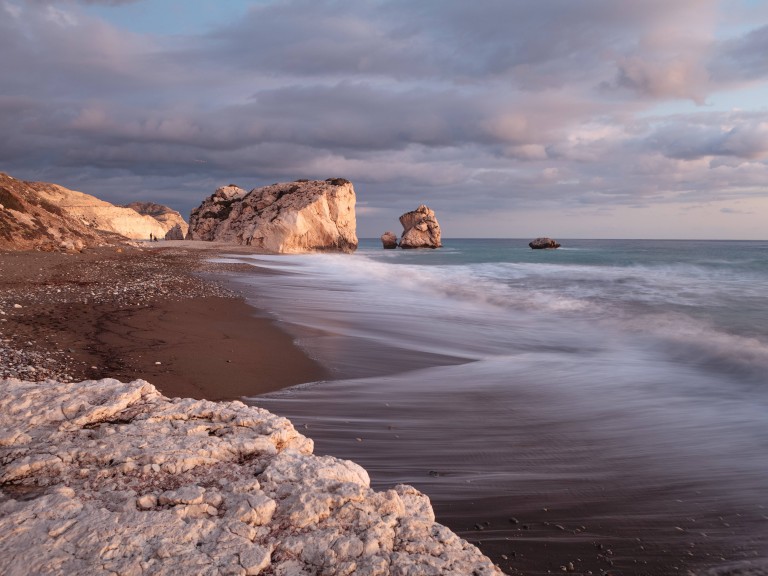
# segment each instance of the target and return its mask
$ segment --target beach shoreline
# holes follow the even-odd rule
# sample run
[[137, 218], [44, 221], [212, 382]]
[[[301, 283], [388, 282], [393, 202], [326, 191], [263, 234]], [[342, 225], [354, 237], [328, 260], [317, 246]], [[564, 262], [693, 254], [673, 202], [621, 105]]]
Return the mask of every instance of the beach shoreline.
[[[602, 497], [577, 507], [567, 496], [560, 507], [552, 495], [595, 488], [558, 482], [532, 499], [523, 494], [512, 503], [511, 495], [490, 495], [474, 488], [467, 499], [444, 498], [439, 484], [452, 482], [462, 464], [447, 469], [427, 465], [423, 455], [408, 460], [408, 449], [429, 451], [441, 429], [451, 426], [450, 418], [430, 422], [404, 389], [399, 392], [382, 376], [378, 387], [417, 413], [423, 432], [409, 431], [402, 421], [392, 420], [389, 404], [371, 402], [335, 376], [333, 366], [322, 365], [296, 344], [294, 326], [276, 322], [268, 305], [260, 309], [258, 277], [249, 293], [238, 280], [242, 275], [281, 274], [271, 270], [218, 257], [230, 254], [259, 254], [242, 247], [202, 242], [171, 242], [133, 247], [108, 247], [73, 255], [30, 252], [0, 254], [0, 377], [40, 381], [48, 379], [70, 382], [112, 377], [125, 382], [141, 378], [153, 383], [164, 396], [213, 400], [251, 399], [246, 402], [287, 418], [314, 442], [317, 455], [327, 454], [359, 463], [371, 473], [372, 486], [382, 491], [404, 481], [431, 496], [438, 521], [472, 543], [509, 574], [546, 573], [575, 565], [575, 573], [665, 574], [670, 566], [694, 568], [696, 563], [685, 562], [684, 554], [695, 541], [699, 564], [720, 555], [720, 548], [710, 538], [728, 518], [698, 518], [695, 531], [670, 526], [657, 545], [657, 524], [650, 522], [641, 535], [629, 521], [613, 516], [609, 505], [601, 512]], [[319, 380], [329, 382], [290, 407], [275, 404], [268, 393]], [[413, 358], [413, 370], [426, 365], [461, 365], [450, 358], [421, 354]], [[599, 513], [608, 520], [605, 526], [590, 524], [585, 531], [583, 518]], [[339, 399], [360, 407], [359, 416], [345, 410]], [[447, 394], [446, 382], [436, 375], [440, 396]], [[390, 445], [376, 443], [392, 436], [404, 438]], [[536, 437], [551, 435], [553, 430], [542, 425]], [[456, 446], [450, 446], [448, 459], [456, 459]], [[386, 450], [397, 446], [397, 452], [388, 456]], [[436, 400], [426, 398], [433, 411]], [[655, 557], [648, 565], [642, 558]]]
[[126, 381], [141, 378], [149, 380], [166, 396], [213, 400], [231, 400], [325, 378], [326, 371], [293, 343], [293, 339], [264, 312], [253, 307], [234, 291], [215, 281], [210, 274], [214, 269], [220, 274], [228, 267], [207, 261], [219, 249], [218, 245], [186, 247], [186, 242], [174, 242], [155, 247], [107, 247], [73, 254], [33, 252], [0, 252], [0, 376], [39, 380], [77, 381], [110, 377]]

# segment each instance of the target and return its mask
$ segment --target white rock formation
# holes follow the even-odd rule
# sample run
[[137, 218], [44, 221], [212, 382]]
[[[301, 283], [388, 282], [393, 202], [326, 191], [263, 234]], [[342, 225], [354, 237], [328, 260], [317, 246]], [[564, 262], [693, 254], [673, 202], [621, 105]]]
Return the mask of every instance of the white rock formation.
[[4, 208], [0, 212], [0, 249], [53, 251], [57, 250], [78, 251], [87, 246], [97, 246], [123, 239], [110, 233], [99, 231], [82, 223], [79, 218], [73, 217], [57, 206], [41, 197], [39, 190], [53, 185], [43, 183], [22, 181], [0, 172], [0, 199]]
[[330, 179], [323, 181], [301, 181], [276, 184], [247, 192], [233, 185], [220, 188], [191, 213], [187, 240], [220, 241], [253, 246], [269, 252], [282, 253], [297, 253], [317, 251], [332, 251], [353, 252], [357, 247], [354, 187], [349, 181], [342, 179]]
[[4, 575], [92, 574], [325, 575], [501, 575], [500, 571], [475, 548], [435, 521], [428, 498], [407, 485], [383, 492], [371, 491], [366, 471], [352, 462], [312, 455], [312, 441], [299, 434], [288, 420], [239, 402], [219, 403], [162, 397], [152, 385], [140, 380], [128, 384], [106, 380], [67, 384], [51, 381], [35, 383], [12, 380], [0, 381], [0, 463], [0, 554]]
[[441, 231], [433, 210], [424, 205], [420, 205], [416, 210], [403, 214], [399, 219], [404, 229], [400, 241], [400, 248], [437, 248], [442, 246], [441, 241]]
[[65, 188], [54, 183], [37, 189], [41, 198], [80, 220], [85, 225], [100, 230], [116, 233], [131, 239], [148, 239], [151, 234], [157, 237], [164, 237], [166, 230], [160, 222], [151, 216], [140, 214], [131, 208], [119, 207], [90, 195]]

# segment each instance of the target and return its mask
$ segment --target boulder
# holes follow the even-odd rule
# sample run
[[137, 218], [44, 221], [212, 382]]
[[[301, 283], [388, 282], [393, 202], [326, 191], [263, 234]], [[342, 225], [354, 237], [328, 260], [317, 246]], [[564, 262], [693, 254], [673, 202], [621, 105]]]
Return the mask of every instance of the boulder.
[[550, 238], [546, 237], [540, 237], [535, 239], [529, 243], [529, 247], [533, 249], [555, 249], [560, 247], [561, 245], [554, 240]]
[[252, 246], [272, 253], [300, 253], [318, 251], [353, 252], [357, 247], [355, 207], [355, 193], [352, 183], [345, 179], [336, 178], [323, 181], [300, 180], [295, 182], [279, 183], [246, 192], [233, 184], [220, 188], [191, 213], [187, 240], [217, 241]]
[[400, 247], [405, 249], [416, 248], [437, 248], [442, 246], [441, 241], [441, 231], [433, 210], [424, 205], [420, 205], [416, 210], [404, 214], [399, 218], [404, 230], [400, 240]]
[[410, 486], [400, 485], [380, 492], [371, 488], [368, 472], [354, 462], [313, 454], [313, 441], [301, 435], [287, 419], [237, 401], [220, 403], [162, 396], [150, 383], [140, 380], [125, 384], [113, 379], [66, 384], [52, 380], [38, 383], [1, 379], [0, 416], [0, 484], [0, 555], [4, 576], [80, 574], [164, 575], [191, 574], [271, 574], [275, 575], [426, 574], [503, 576], [501, 571], [476, 548], [437, 522], [428, 497]]
[[184, 240], [185, 236], [185, 232], [180, 224], [175, 224], [165, 235], [165, 240]]
[[396, 235], [390, 231], [386, 231], [380, 238], [385, 249], [396, 249], [398, 245], [398, 240]]

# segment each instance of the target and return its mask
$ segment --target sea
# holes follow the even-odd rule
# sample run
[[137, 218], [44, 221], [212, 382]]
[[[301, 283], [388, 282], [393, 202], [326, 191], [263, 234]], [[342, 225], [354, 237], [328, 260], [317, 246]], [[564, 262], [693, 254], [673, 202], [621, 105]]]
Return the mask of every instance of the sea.
[[449, 239], [437, 250], [383, 250], [378, 240], [362, 240], [355, 254], [231, 255], [222, 260], [250, 264], [254, 269], [235, 278], [247, 299], [294, 335], [297, 343], [329, 370], [330, 378], [247, 400], [291, 419], [301, 432], [315, 440], [316, 452], [354, 460], [369, 471], [374, 488], [383, 490], [403, 482], [429, 495], [439, 521], [477, 545], [508, 574], [768, 574], [768, 241], [562, 240], [557, 250], [530, 250], [527, 239]]

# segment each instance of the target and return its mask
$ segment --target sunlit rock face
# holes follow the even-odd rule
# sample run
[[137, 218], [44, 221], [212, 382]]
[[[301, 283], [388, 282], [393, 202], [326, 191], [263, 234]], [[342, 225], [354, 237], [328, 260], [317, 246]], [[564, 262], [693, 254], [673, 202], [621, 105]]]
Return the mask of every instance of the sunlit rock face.
[[141, 214], [132, 208], [116, 206], [93, 196], [50, 183], [22, 181], [0, 172], [0, 249], [22, 249], [78, 251], [84, 248], [133, 239], [149, 239], [151, 235], [160, 239], [176, 224], [187, 226], [180, 215], [166, 207], [143, 202], [142, 206], [152, 206], [160, 219], [148, 214]]
[[400, 247], [405, 249], [414, 248], [438, 248], [442, 246], [441, 241], [441, 232], [439, 224], [435, 216], [435, 212], [424, 205], [420, 205], [416, 210], [403, 214], [399, 219], [404, 229], [400, 241]]
[[166, 398], [144, 380], [125, 383], [109, 379], [76, 383], [7, 381], [0, 381], [4, 393], [0, 399], [0, 487], [0, 551], [4, 576], [68, 574], [273, 574], [382, 575], [394, 574], [497, 575], [503, 574], [479, 550], [436, 522], [428, 497], [403, 484], [381, 493], [371, 490], [368, 473], [354, 462], [312, 455], [313, 442], [297, 432], [289, 420], [241, 403]]
[[233, 185], [220, 188], [192, 212], [187, 240], [219, 241], [250, 246], [269, 252], [280, 253], [298, 253], [320, 251], [353, 252], [357, 247], [355, 204], [355, 191], [351, 182], [337, 178], [323, 181], [300, 180], [295, 182], [281, 183], [254, 189], [249, 192]]

